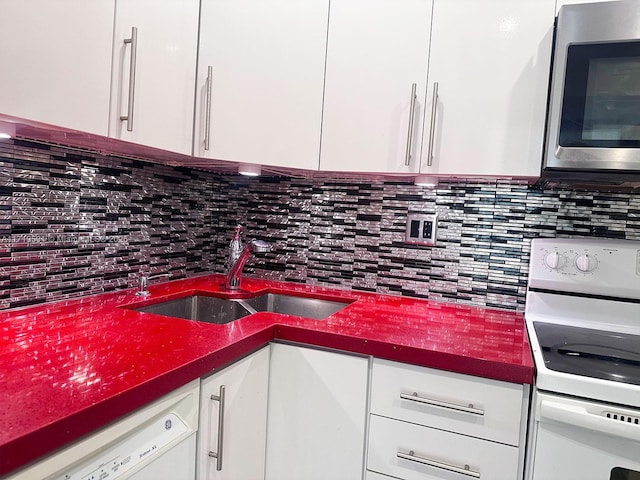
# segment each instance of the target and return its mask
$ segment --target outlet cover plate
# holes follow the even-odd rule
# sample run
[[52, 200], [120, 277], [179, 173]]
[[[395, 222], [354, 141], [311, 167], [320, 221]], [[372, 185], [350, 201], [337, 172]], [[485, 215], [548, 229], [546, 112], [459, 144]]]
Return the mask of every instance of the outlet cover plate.
[[405, 243], [420, 245], [433, 246], [436, 244], [437, 228], [437, 214], [408, 214], [405, 235]]

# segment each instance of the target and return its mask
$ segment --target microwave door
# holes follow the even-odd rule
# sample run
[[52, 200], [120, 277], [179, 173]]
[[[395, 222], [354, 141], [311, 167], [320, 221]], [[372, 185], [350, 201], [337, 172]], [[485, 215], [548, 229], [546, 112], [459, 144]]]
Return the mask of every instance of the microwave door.
[[622, 42], [618, 43], [572, 45], [568, 47], [564, 84], [557, 137], [556, 156], [563, 166], [593, 169], [640, 170], [640, 42]]
[[[611, 2], [622, 5], [597, 4], [569, 5], [561, 9], [557, 24], [555, 49], [550, 96], [544, 166], [548, 168], [586, 170], [640, 171], [640, 9], [631, 9], [627, 2]], [[629, 19], [637, 17], [637, 27], [628, 32], [624, 29]]]

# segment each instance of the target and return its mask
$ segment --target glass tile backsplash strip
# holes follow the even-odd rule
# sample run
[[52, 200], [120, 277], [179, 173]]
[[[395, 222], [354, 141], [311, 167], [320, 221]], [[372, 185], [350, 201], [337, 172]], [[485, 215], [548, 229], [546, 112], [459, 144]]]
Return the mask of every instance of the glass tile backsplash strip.
[[[207, 272], [222, 272], [227, 248], [236, 223], [244, 224], [247, 237], [266, 240], [273, 245], [272, 252], [250, 259], [247, 272], [270, 278], [517, 310], [523, 310], [531, 237], [577, 236], [640, 239], [640, 196], [633, 194], [539, 189], [508, 180], [489, 183], [443, 183], [433, 190], [398, 181], [302, 179], [264, 177], [252, 179], [163, 165], [18, 141], [0, 143], [0, 308], [22, 306], [135, 286], [138, 275], [168, 273], [173, 280]], [[415, 246], [403, 243], [407, 213], [438, 213], [438, 237], [436, 247]]]

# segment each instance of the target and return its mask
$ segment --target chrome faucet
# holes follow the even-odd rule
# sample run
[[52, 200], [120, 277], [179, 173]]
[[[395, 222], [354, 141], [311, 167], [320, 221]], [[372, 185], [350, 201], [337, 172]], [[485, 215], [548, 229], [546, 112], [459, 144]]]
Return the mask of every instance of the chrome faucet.
[[227, 259], [226, 266], [229, 270], [237, 260], [242, 252], [243, 248], [242, 235], [243, 229], [242, 225], [237, 225], [234, 230], [234, 235], [229, 247], [229, 255]]
[[240, 254], [236, 259], [231, 259], [231, 263], [226, 277], [225, 288], [235, 290], [240, 289], [240, 285], [242, 277], [243, 268], [251, 253], [264, 253], [268, 252], [272, 249], [269, 244], [263, 241], [254, 239], [246, 244]]

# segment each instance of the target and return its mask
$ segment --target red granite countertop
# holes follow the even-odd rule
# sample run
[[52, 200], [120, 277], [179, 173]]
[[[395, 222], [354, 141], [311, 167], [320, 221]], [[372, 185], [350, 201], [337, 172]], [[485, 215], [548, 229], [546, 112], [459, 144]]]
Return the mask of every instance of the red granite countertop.
[[313, 320], [271, 313], [258, 313], [223, 325], [209, 324], [139, 312], [122, 307], [142, 302], [149, 303], [193, 293], [221, 293], [222, 277], [211, 275], [150, 286], [151, 296], [143, 300], [132, 289], [16, 310], [0, 312], [0, 438], [0, 476], [26, 464], [150, 402], [188, 382], [234, 361], [275, 339], [304, 343], [515, 383], [529, 384], [533, 382], [534, 368], [523, 317], [520, 313], [425, 301], [415, 299], [245, 278], [242, 287], [249, 292], [272, 291], [307, 296], [326, 296], [332, 299], [355, 300], [350, 305], [324, 320]]

